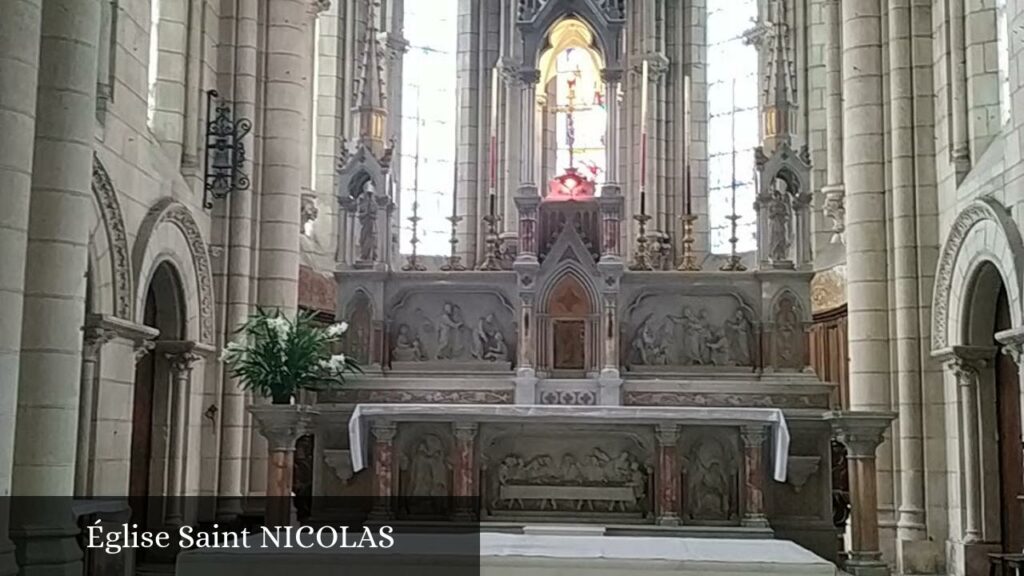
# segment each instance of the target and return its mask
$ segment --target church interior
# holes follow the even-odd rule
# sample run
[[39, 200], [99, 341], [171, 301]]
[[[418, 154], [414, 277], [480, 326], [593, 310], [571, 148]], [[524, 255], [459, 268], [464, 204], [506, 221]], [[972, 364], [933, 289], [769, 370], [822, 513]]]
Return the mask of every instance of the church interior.
[[[735, 562], [733, 574], [1010, 575], [1024, 564], [1024, 212], [1024, 0], [0, 0], [0, 435], [0, 576], [173, 574], [175, 558], [152, 553], [114, 561], [81, 544], [84, 527], [130, 521], [147, 530], [273, 517], [269, 496], [293, 497], [297, 523], [330, 523], [345, 513], [329, 503], [372, 497], [369, 519], [413, 525], [469, 522], [488, 535], [483, 551], [577, 542], [564, 574], [652, 570], [660, 562]], [[274, 428], [270, 401], [244, 388], [222, 354], [257, 309], [348, 326], [338, 351], [361, 367], [344, 385], [301, 393], [290, 408], [302, 423]], [[494, 575], [543, 573], [538, 553], [483, 562]], [[214, 574], [217, 557], [180, 553], [177, 574]], [[238, 571], [285, 570], [269, 563]]]

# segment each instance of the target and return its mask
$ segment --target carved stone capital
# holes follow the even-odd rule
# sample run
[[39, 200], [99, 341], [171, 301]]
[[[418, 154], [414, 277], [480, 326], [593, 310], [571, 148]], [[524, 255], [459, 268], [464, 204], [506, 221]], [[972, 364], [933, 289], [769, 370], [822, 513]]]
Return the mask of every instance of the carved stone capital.
[[194, 363], [200, 360], [200, 356], [191, 351], [181, 351], [183, 352], [167, 353], [165, 356], [169, 362], [171, 371], [173, 375], [186, 375], [191, 373]]
[[397, 425], [393, 422], [373, 422], [370, 427], [371, 433], [376, 441], [389, 443], [394, 441], [397, 434]]
[[622, 80], [623, 73], [622, 69], [616, 68], [605, 68], [601, 70], [601, 78], [604, 83], [609, 84], [620, 83]]
[[456, 440], [462, 442], [471, 442], [476, 437], [478, 430], [478, 426], [476, 423], [468, 422], [457, 422], [452, 424], [453, 434]]
[[527, 69], [520, 69], [518, 72], [519, 81], [524, 88], [534, 86], [539, 82], [540, 76], [540, 71], [535, 68], [531, 68]]
[[83, 347], [82, 354], [83, 360], [88, 361], [95, 360], [104, 344], [111, 341], [117, 336], [117, 331], [100, 326], [85, 326], [83, 329]]
[[679, 426], [675, 424], [659, 424], [656, 429], [656, 438], [658, 445], [667, 447], [676, 445], [679, 439]]
[[331, 6], [331, 0], [311, 0], [309, 7], [309, 12], [315, 16], [321, 15], [320, 14], [329, 10]]
[[270, 451], [294, 451], [296, 439], [312, 431], [314, 417], [320, 413], [308, 406], [298, 405], [268, 404], [249, 406], [249, 411], [256, 422], [259, 431], [268, 441]]
[[955, 346], [932, 353], [934, 357], [943, 362], [944, 365], [956, 379], [958, 386], [971, 387], [976, 385], [981, 370], [991, 365], [995, 357], [997, 351], [995, 347], [985, 346]]
[[884, 434], [896, 416], [896, 412], [848, 411], [829, 413], [826, 417], [832, 425], [837, 440], [847, 448], [849, 459], [874, 459], [878, 447], [884, 439]]
[[746, 448], [759, 448], [763, 445], [767, 435], [767, 431], [765, 426], [758, 426], [753, 425], [741, 427], [741, 438]]
[[825, 201], [822, 209], [824, 214], [831, 222], [832, 243], [845, 243], [845, 187], [841, 184], [822, 187], [822, 191], [825, 197]]
[[155, 341], [147, 339], [136, 341], [134, 349], [134, 358], [135, 364], [139, 362], [155, 348]]
[[999, 332], [995, 336], [996, 340], [1003, 345], [1001, 351], [1002, 353], [1012, 357], [1015, 362], [1020, 366], [1024, 357], [1024, 328], [1019, 327]]
[[652, 52], [644, 55], [634, 67], [633, 72], [638, 75], [642, 75], [642, 64], [646, 61], [648, 69], [648, 81], [654, 83], [659, 83], [669, 69], [670, 60], [662, 52]]

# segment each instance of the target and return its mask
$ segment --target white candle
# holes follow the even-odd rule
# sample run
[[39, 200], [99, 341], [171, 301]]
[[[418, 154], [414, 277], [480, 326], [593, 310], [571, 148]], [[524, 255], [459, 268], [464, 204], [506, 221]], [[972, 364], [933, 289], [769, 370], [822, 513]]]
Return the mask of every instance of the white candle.
[[497, 154], [497, 129], [498, 107], [498, 68], [492, 68], [491, 89], [491, 108], [490, 131], [490, 149], [489, 160], [490, 180], [489, 184], [492, 191], [496, 188]]
[[641, 191], [645, 187], [646, 181], [647, 129], [648, 82], [648, 76], [649, 72], [648, 68], [649, 64], [646, 59], [642, 63], [641, 94], [641, 119], [640, 142], [640, 175]]

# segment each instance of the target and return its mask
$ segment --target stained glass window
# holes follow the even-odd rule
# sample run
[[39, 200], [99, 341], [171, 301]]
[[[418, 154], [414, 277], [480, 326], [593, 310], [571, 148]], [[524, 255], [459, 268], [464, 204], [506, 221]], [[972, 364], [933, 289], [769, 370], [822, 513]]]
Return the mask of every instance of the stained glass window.
[[558, 55], [556, 62], [556, 169], [559, 173], [572, 165], [599, 183], [605, 180], [605, 140], [606, 118], [603, 87], [600, 75], [590, 54], [585, 49], [567, 48]]
[[401, 220], [401, 253], [411, 253], [412, 224], [408, 219], [413, 214], [415, 202], [418, 218], [418, 253], [424, 255], [445, 255], [449, 253], [450, 224], [445, 218], [451, 215], [454, 196], [456, 113], [456, 65], [458, 0], [433, 0], [429, 2], [405, 2], [404, 35], [410, 46], [403, 58], [403, 79], [401, 131], [401, 191], [399, 216]]
[[712, 253], [730, 253], [731, 222], [728, 217], [734, 212], [740, 217], [737, 223], [737, 251], [744, 252], [756, 250], [756, 216], [753, 206], [756, 196], [753, 152], [759, 140], [758, 105], [759, 89], [757, 51], [744, 40], [744, 33], [755, 25], [757, 14], [756, 0], [731, 0], [710, 2], [707, 9], [708, 155], [710, 245]]

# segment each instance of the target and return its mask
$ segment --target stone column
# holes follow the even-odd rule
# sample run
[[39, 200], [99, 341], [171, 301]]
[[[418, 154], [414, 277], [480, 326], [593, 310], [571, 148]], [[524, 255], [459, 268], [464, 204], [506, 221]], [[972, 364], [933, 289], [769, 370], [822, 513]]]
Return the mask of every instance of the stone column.
[[0, 0], [0, 67], [0, 135], [0, 204], [4, 207], [0, 214], [0, 576], [17, 573], [13, 547], [8, 538], [8, 516], [6, 498], [10, 494], [19, 372], [27, 234], [33, 161], [32, 153], [35, 125], [37, 82], [41, 21], [41, 0]]
[[[503, 110], [505, 127], [504, 142], [504, 160], [505, 172], [502, 177], [504, 181], [503, 236], [514, 238], [522, 235], [522, 227], [518, 220], [517, 196], [520, 183], [521, 172], [513, 169], [522, 163], [521, 155], [523, 134], [523, 126], [519, 121], [521, 112], [522, 92], [519, 85], [518, 66], [510, 56], [504, 56], [499, 60], [498, 65], [504, 86], [503, 97], [505, 105]], [[520, 253], [522, 241], [520, 240]]]
[[[44, 121], [37, 123], [34, 144], [28, 234], [24, 290], [24, 313], [21, 328], [21, 348], [11, 492], [23, 496], [71, 496], [74, 490], [81, 353], [85, 301], [82, 286], [87, 267], [89, 221], [82, 215], [90, 212], [96, 105], [95, 97], [100, 8], [98, 0], [45, 0], [42, 11], [36, 116]], [[22, 575], [80, 574], [82, 554], [75, 539], [79, 532], [65, 499], [37, 503], [12, 502], [11, 535], [17, 544]], [[33, 33], [34, 5], [20, 2], [10, 23], [9, 0], [3, 4], [3, 45], [22, 38], [26, 44], [3, 54], [34, 64], [33, 39], [22, 36]], [[27, 102], [10, 101], [15, 115], [3, 114], [22, 125], [0, 136], [8, 146], [28, 144], [26, 139], [11, 143], [11, 138], [24, 138], [27, 123], [16, 116]], [[24, 169], [20, 176], [4, 182], [4, 199], [23, 193]], [[0, 93], [27, 88], [17, 85], [21, 76], [5, 76]], [[14, 27], [27, 26], [10, 36], [8, 22]], [[19, 250], [4, 243], [2, 252]], [[6, 224], [10, 207], [5, 208], [3, 220]], [[23, 203], [14, 201], [14, 214]], [[13, 167], [27, 168], [20, 160]]]
[[949, 31], [950, 73], [951, 125], [952, 136], [950, 144], [950, 153], [958, 184], [969, 171], [971, 164], [968, 123], [967, 70], [966, 57], [965, 0], [949, 0], [949, 16], [948, 21]]
[[312, 82], [312, 44], [309, 40], [315, 16], [322, 4], [309, 0], [276, 0], [269, 3], [266, 16], [267, 35], [266, 45], [265, 90], [262, 167], [258, 302], [264, 307], [279, 308], [287, 314], [293, 314], [297, 307], [301, 228], [301, 189], [308, 176], [302, 172], [311, 152], [311, 139], [306, 137], [310, 110], [308, 99]]
[[520, 71], [520, 88], [521, 116], [520, 121], [521, 127], [520, 186], [523, 195], [531, 193], [535, 195], [538, 193], [538, 185], [536, 173], [536, 145], [538, 136], [536, 132], [537, 109], [536, 100], [536, 87], [540, 77], [539, 69], [525, 69]]
[[601, 75], [605, 89], [605, 107], [607, 116], [605, 137], [606, 157], [606, 168], [605, 183], [602, 190], [602, 197], [608, 193], [604, 190], [615, 189], [616, 194], [620, 191], [619, 158], [619, 107], [618, 96], [619, 88], [622, 78], [622, 69], [606, 69], [601, 70]]
[[765, 426], [744, 426], [741, 433], [744, 449], [745, 489], [744, 494], [745, 507], [742, 524], [747, 527], [767, 528], [768, 524], [765, 512], [764, 493], [766, 470], [764, 463], [764, 443], [766, 436]]
[[191, 389], [191, 380], [193, 364], [201, 358], [193, 352], [194, 342], [176, 342], [169, 345], [161, 341], [164, 355], [167, 360], [171, 379], [170, 422], [168, 428], [170, 432], [169, 445], [168, 487], [167, 494], [170, 499], [165, 522], [171, 526], [180, 526], [184, 524], [183, 498], [185, 494], [185, 455], [188, 426], [188, 400]]
[[386, 519], [392, 517], [392, 510], [391, 501], [394, 495], [394, 440], [397, 434], [397, 424], [389, 422], [372, 422], [370, 428], [373, 439], [373, 469], [374, 475], [373, 494], [374, 502], [372, 516], [378, 519]]
[[[516, 192], [515, 202], [518, 212], [518, 258], [533, 263], [537, 263], [537, 226], [538, 208], [540, 201], [540, 197], [535, 190]], [[529, 192], [524, 194], [520, 192]]]
[[671, 424], [658, 425], [656, 430], [657, 460], [657, 477], [655, 481], [656, 495], [654, 503], [657, 516], [657, 523], [661, 525], [674, 526], [679, 524], [680, 483], [679, 478], [680, 473], [677, 454], [677, 445], [679, 437], [679, 426]]
[[933, 354], [939, 359], [954, 378], [958, 396], [960, 422], [961, 428], [959, 432], [964, 457], [962, 467], [964, 507], [963, 540], [965, 544], [977, 543], [983, 540], [982, 475], [986, 472], [981, 469], [981, 447], [983, 440], [980, 433], [979, 377], [982, 370], [990, 366], [996, 349], [990, 347], [955, 346]]
[[267, 498], [265, 518], [265, 525], [291, 525], [293, 521], [292, 506], [292, 486], [295, 444], [298, 438], [310, 432], [313, 428], [313, 419], [320, 414], [307, 406], [295, 405], [272, 405], [251, 406], [249, 410], [253, 417], [260, 433], [267, 441], [269, 454], [267, 470]]
[[465, 520], [470, 520], [476, 517], [477, 500], [479, 496], [476, 478], [476, 464], [475, 459], [476, 451], [475, 440], [478, 430], [478, 425], [473, 422], [457, 422], [452, 425], [455, 442], [454, 463], [453, 461], [454, 474], [453, 491], [452, 495], [456, 504], [456, 517]]
[[923, 419], [922, 414], [918, 278], [916, 163], [914, 141], [916, 134], [913, 112], [914, 96], [911, 43], [910, 0], [889, 0], [888, 6], [890, 106], [890, 124], [892, 132], [891, 162], [894, 260], [894, 294], [897, 360], [899, 464], [900, 498], [897, 523], [898, 536], [901, 541], [920, 540], [926, 537], [924, 491]]
[[845, 231], [845, 190], [843, 182], [843, 121], [842, 90], [840, 0], [826, 0], [823, 7], [826, 32], [825, 63], [826, 75], [826, 97], [825, 101], [827, 150], [826, 165], [826, 184], [822, 189], [825, 199], [824, 213], [832, 222], [833, 242], [841, 239]]
[[76, 458], [75, 489], [74, 494], [79, 497], [91, 496], [91, 469], [93, 457], [92, 451], [93, 441], [92, 435], [94, 426], [93, 418], [95, 409], [97, 374], [96, 369], [101, 349], [105, 343], [109, 342], [117, 335], [114, 330], [93, 326], [83, 328], [84, 333], [82, 357], [81, 379], [79, 401], [78, 430]]
[[837, 438], [847, 449], [851, 490], [851, 544], [845, 570], [855, 576], [890, 576], [890, 571], [882, 556], [879, 545], [877, 478], [876, 471], [876, 452], [895, 415], [891, 412], [854, 411], [850, 412], [833, 412], [827, 417], [831, 422]]
[[[228, 199], [229, 205], [226, 294], [225, 311], [227, 325], [225, 340], [232, 338], [235, 332], [248, 318], [251, 308], [251, 280], [253, 269], [253, 192], [248, 190], [234, 190]], [[230, 377], [230, 369], [225, 365], [221, 396], [219, 469], [216, 518], [226, 523], [241, 514], [243, 455], [244, 435], [246, 431], [245, 394], [237, 380]], [[234, 105], [236, 117], [255, 118], [257, 89], [258, 0], [241, 0], [236, 2], [235, 37]], [[243, 141], [247, 150], [254, 150], [254, 136], [251, 131]], [[252, 174], [256, 171], [246, 167], [247, 173]]]

